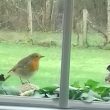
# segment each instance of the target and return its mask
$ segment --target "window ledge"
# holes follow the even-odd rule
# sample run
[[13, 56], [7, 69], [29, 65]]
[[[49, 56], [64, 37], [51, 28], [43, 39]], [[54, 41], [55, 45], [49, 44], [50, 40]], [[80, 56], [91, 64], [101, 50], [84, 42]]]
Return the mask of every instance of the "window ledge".
[[52, 108], [59, 108], [58, 100], [54, 100], [50, 99], [46, 98], [48, 99], [44, 98], [38, 98], [28, 97], [14, 96], [0, 96], [0, 105], [12, 106], [16, 106], [29, 107], [42, 107], [49, 108], [47, 107]]
[[[14, 96], [0, 96], [0, 106], [8, 106], [12, 107], [10, 106], [23, 107], [31, 107], [36, 108], [40, 107], [45, 108], [54, 108], [58, 109], [59, 107], [59, 100], [55, 99], [57, 100], [53, 99], [39, 98], [26, 97]], [[69, 105], [68, 109], [71, 109], [80, 110], [78, 109], [83, 110], [89, 110], [87, 109], [92, 110], [97, 110], [99, 109], [102, 110], [100, 109], [105, 110], [110, 110], [110, 102], [100, 102], [86, 103], [79, 101], [77, 101], [69, 100]]]
[[71, 108], [83, 110], [100, 110], [98, 109], [103, 110], [110, 110], [110, 102], [97, 102], [89, 103], [78, 101], [69, 101], [69, 108]]

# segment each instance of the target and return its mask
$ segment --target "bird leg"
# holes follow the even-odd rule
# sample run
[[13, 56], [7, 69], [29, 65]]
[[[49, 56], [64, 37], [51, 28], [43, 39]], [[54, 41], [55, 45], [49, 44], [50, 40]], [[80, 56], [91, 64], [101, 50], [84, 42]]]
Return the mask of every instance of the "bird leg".
[[28, 83], [31, 83], [29, 82], [31, 81], [27, 80]]
[[27, 81], [25, 82], [24, 83], [21, 77], [21, 76], [19, 76], [20, 80], [22, 84], [22, 85], [26, 83], [30, 83], [29, 79], [25, 80]]
[[19, 76], [20, 80], [23, 86], [24, 82], [22, 80], [21, 76]]

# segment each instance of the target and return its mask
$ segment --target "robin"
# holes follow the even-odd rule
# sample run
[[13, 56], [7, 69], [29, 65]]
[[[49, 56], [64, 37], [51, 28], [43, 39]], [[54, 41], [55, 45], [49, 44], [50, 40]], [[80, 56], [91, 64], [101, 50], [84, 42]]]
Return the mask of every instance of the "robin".
[[105, 77], [105, 81], [109, 83], [110, 83], [110, 64], [109, 66], [108, 64], [107, 69], [109, 72], [107, 76]]
[[[44, 57], [45, 56], [41, 56], [41, 55], [37, 53], [34, 53], [22, 59], [10, 70], [9, 71], [8, 73], [12, 72], [16, 74], [20, 77], [21, 83], [23, 84], [22, 78], [27, 80], [29, 83], [29, 79], [34, 73], [36, 71], [39, 69], [39, 64], [40, 58]], [[8, 79], [11, 75], [8, 75], [10, 76], [7, 76]]]

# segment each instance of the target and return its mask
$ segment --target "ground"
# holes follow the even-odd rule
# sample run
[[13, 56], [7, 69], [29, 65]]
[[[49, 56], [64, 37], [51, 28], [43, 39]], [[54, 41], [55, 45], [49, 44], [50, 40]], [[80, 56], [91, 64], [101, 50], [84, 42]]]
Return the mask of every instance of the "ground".
[[[60, 75], [61, 57], [61, 46], [56, 47], [43, 47], [35, 45], [18, 43], [14, 43], [9, 41], [7, 42], [1, 42], [0, 45], [0, 73], [7, 75], [7, 72], [22, 58], [32, 53], [37, 52], [45, 56], [45, 57], [41, 59], [39, 71], [30, 79], [31, 82], [40, 86], [41, 87], [49, 86], [54, 85], [58, 85], [59, 83]], [[107, 71], [106, 70], [107, 65], [110, 64], [110, 50], [104, 50], [96, 48], [89, 48], [83, 49], [85, 48], [80, 48], [72, 47], [71, 52], [71, 59], [70, 78], [70, 84], [74, 83], [74, 81], [78, 81], [82, 84], [83, 83], [88, 79], [92, 79], [98, 81], [103, 84], [104, 84], [104, 79]], [[5, 84], [10, 85], [19, 85], [20, 83], [20, 81], [18, 77], [14, 75], [12, 75], [12, 77], [8, 79], [5, 83]], [[39, 38], [44, 40], [42, 36], [46, 35], [45, 36], [45, 38], [47, 38], [46, 36], [51, 35], [55, 36], [53, 37], [60, 35], [56, 33], [52, 34], [48, 33], [44, 34], [39, 33], [41, 34], [36, 34], [40, 36]], [[61, 38], [57, 38], [60, 39], [61, 42]]]

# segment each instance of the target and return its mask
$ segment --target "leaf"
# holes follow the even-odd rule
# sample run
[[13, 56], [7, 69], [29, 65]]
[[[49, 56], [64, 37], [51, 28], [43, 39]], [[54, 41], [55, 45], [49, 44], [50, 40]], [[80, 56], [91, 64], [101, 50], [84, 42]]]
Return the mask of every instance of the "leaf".
[[95, 96], [93, 93], [84, 93], [81, 95], [81, 99], [83, 102], [92, 103], [94, 101], [101, 101], [101, 99], [96, 97]]
[[[80, 100], [80, 98], [83, 92], [79, 90], [77, 92], [76, 90], [73, 94], [73, 95], [72, 99], [76, 100]], [[70, 93], [71, 93], [71, 92], [70, 91]]]
[[0, 86], [2, 86], [4, 82], [5, 81], [0, 81]]
[[91, 88], [89, 86], [85, 86], [83, 90], [85, 91], [83, 92], [89, 92]]
[[88, 81], [87, 79], [87, 83], [86, 81], [85, 86], [88, 86], [92, 89], [96, 88], [99, 84], [99, 82], [89, 79]]
[[92, 90], [91, 89], [88, 93], [88, 95], [92, 96], [96, 98], [101, 99], [101, 96], [96, 92]]
[[0, 88], [0, 94], [3, 95], [7, 95], [7, 92], [2, 88]]
[[3, 86], [3, 88], [6, 92], [7, 95], [14, 95], [18, 96], [20, 93], [19, 89], [15, 88], [17, 87], [11, 86]]
[[50, 87], [46, 87], [42, 89], [44, 90], [49, 94], [54, 94], [54, 91], [59, 87], [54, 86]]
[[82, 93], [81, 98], [80, 96], [81, 100], [87, 100], [89, 96], [88, 93]]
[[92, 96], [87, 96], [89, 97], [85, 100], [81, 100], [84, 102], [91, 103], [95, 101], [103, 101], [100, 99], [96, 98]]
[[46, 94], [47, 92], [47, 91], [43, 89], [39, 89], [38, 92], [41, 94]]
[[110, 97], [103, 97], [102, 99], [105, 101], [110, 101]]
[[71, 86], [73, 87], [80, 88], [81, 87], [79, 81], [75, 81]]
[[39, 93], [43, 94], [47, 94], [45, 93], [50, 94], [54, 94], [54, 91], [59, 87], [53, 86], [51, 87], [47, 87], [40, 89], [39, 88]]
[[0, 74], [0, 81], [5, 81], [5, 79], [4, 74]]
[[97, 93], [101, 95], [101, 97], [109, 97], [110, 95], [110, 87], [107, 87], [103, 86], [101, 87], [97, 87], [95, 90]]
[[79, 100], [82, 93], [83, 93], [83, 89], [70, 86], [69, 87], [69, 99]]
[[40, 94], [37, 90], [35, 90], [34, 95], [31, 97], [42, 98], [44, 97], [44, 94]]
[[7, 95], [7, 93], [3, 86], [3, 82], [1, 80], [0, 82], [0, 94], [5, 95]]
[[[80, 100], [84, 102], [90, 103], [94, 101], [110, 101], [110, 86], [101, 86], [100, 87], [99, 82], [95, 81], [90, 79], [91, 80], [87, 80], [84, 87], [81, 87], [79, 83], [80, 82], [76, 82], [72, 84], [74, 85], [69, 86], [69, 99], [76, 100]], [[27, 97], [28, 96], [40, 98], [46, 98], [57, 99], [57, 100], [59, 99], [60, 89], [58, 86], [52, 86], [50, 87], [45, 87], [38, 90], [32, 91], [30, 91], [26, 92]], [[7, 85], [4, 86], [3, 81], [0, 81], [0, 94], [3, 95], [16, 95], [16, 96], [20, 94], [20, 92], [17, 88], [13, 86], [11, 87]]]
[[55, 95], [51, 95], [47, 94], [47, 97], [53, 99], [54, 99], [58, 98], [56, 94]]

